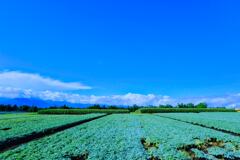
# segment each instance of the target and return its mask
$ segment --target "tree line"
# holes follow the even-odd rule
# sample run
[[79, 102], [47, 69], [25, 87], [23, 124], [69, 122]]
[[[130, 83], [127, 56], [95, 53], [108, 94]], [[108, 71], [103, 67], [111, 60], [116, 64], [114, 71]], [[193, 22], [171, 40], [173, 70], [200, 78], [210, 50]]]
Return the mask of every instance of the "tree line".
[[8, 105], [0, 104], [0, 111], [5, 112], [36, 112], [38, 111], [38, 107], [36, 106], [21, 105], [21, 106], [6, 104]]
[[208, 108], [208, 105], [205, 103], [201, 103], [194, 105], [196, 104], [191, 103], [183, 104], [185, 103], [180, 103], [175, 106], [169, 105], [159, 105], [159, 108], [175, 108], [173, 107], [178, 108]]
[[[19, 105], [14, 105], [6, 104], [8, 105], [2, 104], [0, 104], [0, 111], [5, 112], [36, 112], [42, 108], [40, 108], [38, 107], [33, 105], [33, 106], [26, 105], [22, 105], [18, 106]], [[53, 106], [47, 107], [50, 109], [71, 109], [73, 108], [66, 105], [62, 105], [64, 106]]]
[[[105, 105], [95, 104], [88, 107], [86, 108], [89, 109], [127, 109], [131, 112], [133, 112], [141, 108], [208, 108], [208, 105], [205, 103], [201, 103], [194, 105], [196, 104], [191, 103], [183, 104], [185, 103], [180, 103], [174, 106], [169, 104], [156, 106], [145, 106], [135, 105], [124, 107], [125, 106], [109, 105]], [[12, 112], [10, 111], [22, 112], [37, 112], [40, 108], [36, 107], [38, 106], [20, 105], [22, 106], [13, 105], [7, 104], [9, 105], [0, 104], [0, 111], [5, 111]], [[53, 106], [47, 107], [50, 109], [72, 109], [74, 108], [66, 105], [62, 105], [64, 106]]]
[[205, 109], [203, 108], [208, 108], [208, 107], [207, 103], [202, 103], [204, 102], [197, 104], [196, 105], [192, 103], [178, 103], [178, 104], [174, 106], [175, 105], [165, 104], [166, 105], [161, 104], [158, 106], [142, 106], [136, 105], [130, 106], [127, 108], [131, 111], [129, 112], [133, 112], [141, 108], [201, 108]]

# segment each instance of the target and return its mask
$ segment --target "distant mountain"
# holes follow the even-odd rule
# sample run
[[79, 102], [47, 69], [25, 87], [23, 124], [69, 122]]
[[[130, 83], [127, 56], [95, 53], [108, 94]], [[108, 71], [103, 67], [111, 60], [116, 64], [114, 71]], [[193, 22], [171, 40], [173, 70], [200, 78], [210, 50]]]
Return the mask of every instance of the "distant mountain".
[[0, 98], [0, 104], [8, 104], [15, 105], [15, 104], [19, 106], [22, 105], [27, 105], [31, 106], [34, 105], [40, 108], [46, 108], [52, 106], [61, 106], [66, 105], [70, 107], [79, 108], [85, 108], [91, 105], [92, 104], [88, 104], [72, 103], [64, 101], [59, 101], [43, 100], [35, 98], [16, 98], [12, 99], [4, 98]]

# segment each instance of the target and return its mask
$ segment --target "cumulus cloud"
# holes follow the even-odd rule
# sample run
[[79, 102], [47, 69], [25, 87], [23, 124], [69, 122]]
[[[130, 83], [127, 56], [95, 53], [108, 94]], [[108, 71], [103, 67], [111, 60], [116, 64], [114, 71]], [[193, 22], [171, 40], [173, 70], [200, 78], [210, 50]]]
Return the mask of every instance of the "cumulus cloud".
[[192, 103], [196, 104], [202, 102], [206, 102], [212, 107], [218, 107], [239, 108], [240, 104], [240, 93], [222, 96], [206, 97], [197, 97], [175, 98], [164, 95], [146, 94], [148, 95], [132, 93], [129, 93], [122, 95], [98, 96], [94, 95], [85, 95], [70, 93], [66, 93], [66, 91], [80, 90], [85, 89], [91, 89], [91, 87], [82, 84], [78, 82], [64, 82], [50, 78], [44, 77], [38, 74], [25, 73], [16, 71], [6, 71], [4, 72], [0, 72], [0, 97], [9, 98], [38, 98], [43, 100], [64, 101], [73, 103], [96, 104], [122, 105], [131, 105], [135, 104], [140, 105], [152, 105], [156, 106], [160, 104], [168, 104], [175, 105], [179, 103]]
[[30, 89], [25, 89], [11, 88], [7, 87], [7, 88], [0, 87], [0, 97], [11, 98], [38, 98], [43, 100], [64, 101], [75, 103], [99, 104], [120, 105], [131, 105], [135, 104], [140, 105], [151, 105], [168, 104], [173, 102], [173, 101], [170, 97], [166, 96], [159, 96], [151, 94], [146, 95], [129, 93], [124, 95], [101, 96], [89, 95], [84, 95], [67, 93], [54, 91], [47, 90], [45, 91], [34, 91]]
[[0, 72], [0, 87], [11, 88], [16, 90], [17, 89], [28, 89], [40, 91], [46, 90], [61, 91], [70, 90], [74, 90], [91, 89], [91, 87], [84, 85], [78, 82], [64, 82], [50, 78], [44, 77], [38, 74], [27, 73], [16, 71], [7, 71], [3, 72]]
[[64, 101], [73, 103], [96, 104], [120, 105], [131, 105], [135, 104], [140, 105], [153, 105], [155, 106], [161, 104], [168, 104], [175, 105], [179, 103], [192, 103], [196, 104], [201, 102], [205, 102], [209, 104], [209, 106], [214, 107], [222, 107], [235, 108], [239, 108], [240, 104], [240, 94], [235, 94], [223, 96], [213, 97], [205, 97], [183, 98], [173, 98], [168, 96], [164, 96], [151, 94], [146, 95], [140, 94], [129, 93], [122, 95], [101, 96], [91, 95], [84, 95], [68, 93], [53, 91], [48, 90], [44, 91], [34, 91], [30, 89], [6, 88], [0, 87], [0, 97], [13, 98], [38, 98], [43, 100]]

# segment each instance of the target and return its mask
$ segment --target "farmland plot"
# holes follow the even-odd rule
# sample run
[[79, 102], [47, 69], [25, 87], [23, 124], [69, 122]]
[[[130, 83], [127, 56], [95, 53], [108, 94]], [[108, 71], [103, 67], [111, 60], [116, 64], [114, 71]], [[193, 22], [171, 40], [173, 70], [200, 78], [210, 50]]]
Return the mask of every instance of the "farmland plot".
[[21, 118], [28, 118], [32, 116], [36, 116], [36, 113], [7, 113], [5, 114], [0, 114], [0, 120], [14, 119]]
[[217, 131], [177, 121], [152, 115], [145, 115], [140, 121], [146, 136], [143, 141], [145, 145], [147, 144], [149, 145], [148, 150], [152, 157], [166, 160], [171, 159], [207, 159], [211, 160], [216, 159], [240, 159], [240, 139], [238, 136], [234, 136]]
[[2, 153], [0, 159], [94, 159], [92, 160], [100, 159], [104, 160], [107, 159], [111, 160], [116, 159], [126, 159], [147, 160], [147, 154], [142, 146], [141, 142], [141, 138], [143, 137], [140, 124], [140, 116], [136, 116], [127, 114], [129, 115], [112, 115], [72, 128], [48, 137], [35, 141], [29, 143], [21, 146], [13, 150]]
[[240, 114], [238, 113], [223, 113], [218, 112], [220, 113], [170, 113], [158, 114], [158, 115], [166, 117], [168, 117], [180, 120], [203, 125], [207, 126], [232, 132], [239, 134], [240, 134]]
[[229, 160], [240, 159], [240, 137], [205, 128], [198, 126], [161, 117], [157, 115], [140, 115], [127, 114], [123, 115], [111, 115], [78, 126], [35, 141], [30, 142], [20, 146], [17, 148], [4, 152], [0, 155], [0, 159], [12, 160], [19, 159], [67, 159], [112, 160], [112, 159], [121, 160], [129, 159], [130, 160], [176, 160], [198, 159], [211, 160], [227, 159]]
[[51, 128], [60, 126], [66, 124], [72, 123], [74, 122], [83, 120], [99, 116], [104, 114], [98, 114], [76, 115], [71, 116], [61, 115], [38, 115], [18, 114], [14, 115], [15, 114], [6, 116], [1, 117], [0, 115], [0, 144], [7, 140], [25, 136], [30, 135], [37, 132], [44, 132], [44, 130]]

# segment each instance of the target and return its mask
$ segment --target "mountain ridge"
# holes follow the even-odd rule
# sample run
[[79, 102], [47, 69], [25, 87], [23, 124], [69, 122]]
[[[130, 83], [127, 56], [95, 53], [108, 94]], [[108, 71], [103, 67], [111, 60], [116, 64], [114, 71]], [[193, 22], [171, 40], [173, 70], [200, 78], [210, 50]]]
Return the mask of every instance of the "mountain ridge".
[[70, 107], [77, 108], [86, 108], [92, 105], [93, 104], [91, 104], [73, 103], [64, 101], [60, 101], [44, 100], [36, 98], [0, 98], [0, 104], [3, 104], [8, 105], [6, 104], [15, 105], [21, 106], [22, 105], [36, 106], [40, 108], [46, 108], [52, 106], [61, 106], [66, 105]]

